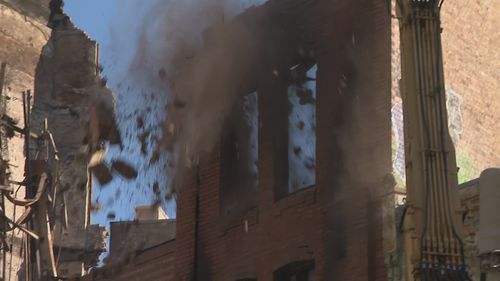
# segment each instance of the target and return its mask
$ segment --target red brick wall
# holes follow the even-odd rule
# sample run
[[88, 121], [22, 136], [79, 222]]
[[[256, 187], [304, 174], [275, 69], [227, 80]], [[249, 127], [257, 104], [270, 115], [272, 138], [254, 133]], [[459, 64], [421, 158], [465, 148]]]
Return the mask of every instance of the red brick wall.
[[129, 263], [118, 266], [110, 267], [106, 267], [97, 270], [84, 277], [81, 281], [142, 281], [146, 280], [151, 281], [171, 281], [176, 280], [174, 277], [175, 241], [171, 241], [165, 244], [146, 250], [139, 254]]
[[317, 86], [317, 136], [316, 185], [275, 201], [274, 191], [273, 126], [274, 109], [272, 105], [273, 96], [279, 87], [278, 78], [274, 77], [271, 63], [262, 67], [264, 82], [259, 84], [259, 184], [257, 208], [250, 210], [231, 222], [219, 217], [219, 189], [220, 163], [217, 154], [203, 161], [197, 173], [190, 176], [177, 195], [177, 236], [175, 246], [175, 260], [172, 260], [172, 248], [166, 249], [167, 255], [138, 260], [115, 280], [165, 280], [161, 272], [169, 276], [174, 265], [176, 281], [206, 280], [231, 281], [246, 278], [256, 278], [260, 281], [271, 281], [275, 270], [292, 262], [314, 259], [316, 280], [369, 281], [386, 280], [382, 235], [381, 196], [388, 187], [384, 185], [385, 176], [391, 171], [390, 136], [390, 20], [386, 1], [364, 0], [354, 3], [347, 1], [334, 5], [329, 1], [323, 0], [294, 12], [276, 15], [289, 32], [304, 34], [300, 38], [314, 47], [318, 63]]
[[[315, 2], [317, 6], [303, 10], [300, 16], [305, 19], [298, 28], [305, 29], [305, 37], [314, 41], [318, 63], [317, 138], [317, 186], [296, 193], [275, 202], [274, 195], [272, 106], [271, 101], [276, 81], [271, 77], [259, 87], [259, 182], [258, 207], [248, 212], [233, 222], [222, 221], [219, 215], [219, 161], [217, 155], [201, 163], [197, 185], [194, 180], [179, 191], [177, 219], [176, 280], [205, 280], [230, 281], [242, 278], [256, 278], [261, 281], [271, 281], [275, 270], [293, 261], [315, 259], [316, 280], [386, 280], [382, 239], [381, 196], [385, 187], [383, 179], [391, 171], [390, 135], [390, 19], [386, 1], [365, 0], [347, 4], [340, 9], [327, 0]], [[196, 237], [196, 190], [199, 191], [199, 215], [198, 233]], [[286, 27], [293, 30], [292, 23]]]
[[457, 0], [444, 3], [442, 10], [442, 25], [443, 55], [446, 85], [454, 90], [462, 99], [461, 109], [463, 124], [463, 132], [457, 147], [458, 163], [464, 169], [472, 169], [468, 174], [471, 179], [479, 176], [481, 171], [490, 167], [500, 167], [500, 109], [500, 50], [500, 36], [498, 30], [500, 26], [500, 2], [492, 0], [471, 1], [463, 0]]

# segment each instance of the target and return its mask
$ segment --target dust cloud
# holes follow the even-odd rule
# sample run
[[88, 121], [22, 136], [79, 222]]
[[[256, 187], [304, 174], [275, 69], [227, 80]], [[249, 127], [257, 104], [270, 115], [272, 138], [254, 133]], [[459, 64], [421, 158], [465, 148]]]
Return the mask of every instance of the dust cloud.
[[255, 59], [255, 54], [240, 51], [246, 46], [253, 44], [255, 40], [254, 35], [244, 25], [223, 26], [233, 17], [251, 6], [262, 4], [264, 0], [245, 1], [237, 0], [185, 0], [181, 1], [158, 1], [147, 13], [139, 29], [137, 52], [130, 64], [129, 75], [135, 80], [141, 81], [142, 87], [151, 88], [156, 95], [167, 95], [167, 105], [165, 109], [165, 121], [162, 126], [162, 137], [155, 145], [153, 156], [150, 163], [154, 164], [157, 154], [169, 152], [167, 169], [168, 181], [167, 187], [171, 193], [179, 188], [186, 171], [195, 166], [200, 157], [211, 152], [219, 139], [223, 122], [236, 102], [241, 96], [241, 81], [252, 66]]

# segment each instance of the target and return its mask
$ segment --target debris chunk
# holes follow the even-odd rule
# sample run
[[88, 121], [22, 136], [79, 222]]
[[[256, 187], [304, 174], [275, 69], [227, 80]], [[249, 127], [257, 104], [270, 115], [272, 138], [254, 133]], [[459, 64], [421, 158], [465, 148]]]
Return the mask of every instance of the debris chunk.
[[298, 123], [297, 121], [296, 127], [300, 129], [301, 130], [303, 130], [305, 126], [305, 124], [301, 119]]
[[137, 172], [132, 166], [121, 160], [114, 160], [113, 159], [111, 168], [125, 178], [129, 180], [131, 180], [137, 178], [138, 174]]
[[108, 166], [105, 162], [104, 159], [105, 155], [105, 151], [103, 150], [99, 150], [93, 154], [89, 162], [88, 167], [91, 172], [96, 178], [102, 187], [103, 187], [109, 183], [113, 178]]
[[148, 144], [147, 139], [150, 133], [149, 131], [146, 131], [144, 132], [138, 136], [138, 138], [141, 144], [141, 153], [144, 155], [148, 154], [147, 153]]
[[102, 211], [103, 209], [99, 202], [94, 202], [92, 203], [91, 204], [91, 212], [97, 213]]
[[293, 151], [296, 156], [300, 156], [301, 151], [302, 151], [301, 147], [294, 147]]
[[137, 116], [136, 120], [137, 128], [139, 128], [139, 129], [143, 127], [144, 125], [144, 121], [142, 117], [141, 116]]
[[313, 96], [313, 91], [309, 89], [298, 89], [296, 92], [296, 94], [299, 98], [299, 104], [302, 105], [310, 104], [314, 104], [315, 100]]
[[116, 214], [113, 212], [109, 212], [107, 215], [107, 219], [110, 220], [114, 220], [116, 218]]
[[149, 164], [152, 165], [156, 164], [158, 161], [160, 157], [160, 153], [159, 149], [156, 149], [153, 153], [150, 159]]
[[311, 170], [309, 171], [313, 171], [315, 167], [315, 162], [314, 158], [310, 157], [309, 157], [305, 159], [303, 163], [306, 169]]
[[154, 194], [158, 196], [160, 195], [160, 191], [159, 184], [158, 182], [154, 182], [153, 186], [153, 190]]

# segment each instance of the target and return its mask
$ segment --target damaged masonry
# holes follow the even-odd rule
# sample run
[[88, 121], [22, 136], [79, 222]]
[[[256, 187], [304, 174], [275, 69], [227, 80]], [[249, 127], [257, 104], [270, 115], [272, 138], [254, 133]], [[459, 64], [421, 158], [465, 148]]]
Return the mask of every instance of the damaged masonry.
[[[123, 81], [108, 82], [99, 59], [99, 46], [68, 15], [74, 16], [61, 0], [0, 0], [0, 245], [1, 253], [0, 281], [82, 280], [87, 281], [156, 280], [189, 281], [383, 281], [491, 281], [500, 280], [500, 220], [495, 211], [500, 197], [500, 126], [500, 113], [491, 109], [500, 107], [498, 69], [498, 36], [492, 36], [500, 26], [500, 6], [492, 1], [471, 1], [361, 0], [237, 0], [121, 1], [120, 16], [137, 25], [133, 29], [122, 21], [108, 30], [115, 49], [136, 44], [132, 57], [113, 57], [128, 63], [114, 65], [105, 73], [123, 72]], [[169, 218], [162, 207], [175, 199], [175, 218]], [[147, 196], [149, 204], [135, 206], [132, 196]], [[125, 208], [133, 209], [135, 218], [124, 218]], [[103, 191], [113, 195], [107, 198], [95, 196]]]
[[[106, 251], [105, 237], [107, 231], [101, 226], [91, 224], [92, 172], [96, 175], [109, 173], [110, 181], [112, 176], [103, 159], [96, 156], [103, 153], [105, 141], [115, 145], [122, 145], [114, 118], [114, 97], [99, 74], [97, 44], [71, 23], [66, 15], [58, 13], [51, 3], [52, 11], [50, 15], [52, 31], [42, 26], [35, 16], [33, 25], [44, 35], [37, 44], [42, 45], [34, 74], [28, 72], [30, 52], [23, 54], [27, 59], [2, 64], [2, 84], [3, 120], [2, 148], [3, 156], [2, 185], [6, 188], [2, 197], [3, 225], [2, 239], [3, 263], [2, 280], [45, 280], [81, 276], [90, 268], [98, 265], [100, 254]], [[22, 12], [30, 12], [30, 6], [15, 2], [2, 4], [2, 20], [16, 20], [18, 9]], [[135, 178], [136, 172], [126, 162], [116, 160], [111, 167], [126, 178]], [[43, 19], [48, 11], [41, 6], [32, 11]], [[20, 86], [31, 82], [34, 86], [34, 92], [29, 90], [18, 92]], [[17, 102], [18, 109], [4, 105], [9, 101], [22, 101], [22, 105]], [[19, 153], [11, 148], [17, 147], [26, 156], [25, 160], [21, 159]], [[6, 193], [14, 185], [18, 186], [15, 193]], [[21, 262], [23, 267], [6, 270], [7, 266], [14, 267]], [[10, 217], [6, 216], [9, 207], [14, 210]], [[18, 29], [29, 28], [19, 23]], [[33, 87], [26, 84], [28, 90]]]

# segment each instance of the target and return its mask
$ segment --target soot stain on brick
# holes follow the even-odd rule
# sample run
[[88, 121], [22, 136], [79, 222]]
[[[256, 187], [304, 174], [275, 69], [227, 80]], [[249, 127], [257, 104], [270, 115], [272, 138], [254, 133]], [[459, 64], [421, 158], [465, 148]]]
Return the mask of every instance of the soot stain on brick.
[[198, 242], [198, 256], [194, 258], [198, 259], [196, 265], [197, 263], [196, 273], [198, 278], [196, 279], [206, 281], [212, 281], [212, 268], [210, 264], [210, 258], [206, 251], [200, 251], [200, 249], [205, 249], [208, 247], [205, 247], [203, 242]]

